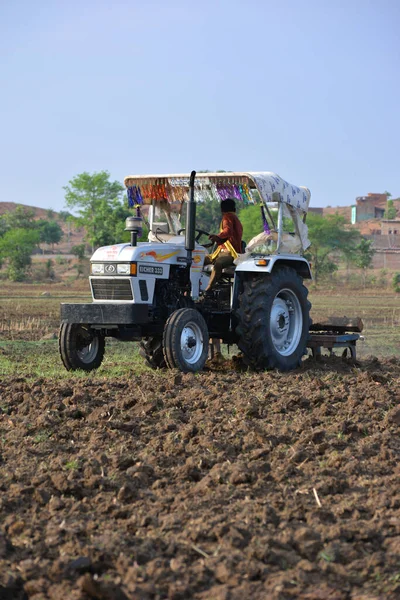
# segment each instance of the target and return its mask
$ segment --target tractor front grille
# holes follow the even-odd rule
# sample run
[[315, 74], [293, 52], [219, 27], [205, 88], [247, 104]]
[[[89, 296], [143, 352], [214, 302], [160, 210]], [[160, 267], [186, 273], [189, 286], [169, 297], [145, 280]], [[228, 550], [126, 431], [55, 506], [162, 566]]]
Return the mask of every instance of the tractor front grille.
[[93, 298], [97, 300], [109, 300], [132, 301], [133, 298], [130, 279], [120, 278], [114, 278], [110, 279], [102, 278], [91, 278], [91, 282], [93, 295]]

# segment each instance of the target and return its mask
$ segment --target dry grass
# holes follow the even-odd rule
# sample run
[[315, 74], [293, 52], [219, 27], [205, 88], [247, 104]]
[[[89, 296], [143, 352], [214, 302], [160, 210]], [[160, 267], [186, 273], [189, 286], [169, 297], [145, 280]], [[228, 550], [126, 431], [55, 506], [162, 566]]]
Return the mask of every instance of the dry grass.
[[[363, 321], [365, 341], [358, 343], [358, 355], [362, 357], [372, 354], [378, 356], [398, 356], [400, 352], [400, 296], [392, 292], [382, 292], [368, 291], [362, 293], [341, 288], [341, 293], [337, 293], [311, 290], [310, 295], [312, 306], [311, 316], [315, 323], [329, 316], [361, 317]], [[0, 340], [39, 340], [44, 336], [58, 331], [60, 302], [84, 302], [91, 301], [87, 279], [78, 281], [68, 287], [64, 284], [42, 285], [8, 284], [1, 287], [0, 298]], [[43, 292], [48, 292], [51, 296], [43, 296]]]
[[[0, 296], [0, 340], [20, 339], [33, 340], [38, 340], [47, 334], [56, 332], [59, 326], [60, 302], [79, 302], [92, 301], [88, 292], [88, 284], [86, 280], [84, 287], [80, 281], [73, 287], [67, 287], [63, 285], [34, 285], [18, 284], [2, 286]], [[41, 295], [47, 293], [51, 295]]]
[[309, 296], [312, 303], [311, 315], [314, 322], [322, 322], [326, 317], [333, 316], [359, 317], [363, 320], [364, 326], [363, 335], [366, 340], [358, 342], [358, 357], [364, 357], [371, 354], [382, 357], [393, 356], [399, 356], [400, 352], [400, 296], [392, 292], [376, 292], [367, 291], [363, 293], [347, 290], [342, 288], [341, 293], [335, 293], [320, 291], [312, 291]]
[[0, 323], [0, 334], [4, 332], [16, 332], [29, 331], [29, 332], [41, 330], [42, 331], [46, 326], [46, 322], [39, 318], [33, 317], [27, 316], [29, 317], [18, 320], [2, 320]]

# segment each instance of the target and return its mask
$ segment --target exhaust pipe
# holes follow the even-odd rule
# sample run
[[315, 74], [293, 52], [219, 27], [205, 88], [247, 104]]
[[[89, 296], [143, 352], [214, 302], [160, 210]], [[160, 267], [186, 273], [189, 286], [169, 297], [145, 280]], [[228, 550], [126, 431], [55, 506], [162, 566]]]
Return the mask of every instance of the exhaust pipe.
[[191, 291], [191, 286], [190, 271], [193, 258], [192, 253], [195, 248], [195, 236], [196, 214], [196, 204], [194, 200], [194, 186], [196, 171], [192, 171], [190, 176], [189, 187], [189, 201], [187, 202], [185, 240], [185, 248], [187, 253], [186, 260], [187, 266], [186, 270], [187, 276], [187, 282], [188, 290]]
[[186, 224], [185, 241], [185, 248], [187, 252], [188, 265], [192, 263], [192, 252], [195, 248], [195, 236], [196, 214], [196, 204], [194, 200], [194, 186], [196, 171], [192, 171], [190, 176], [189, 189], [189, 200], [187, 203]]

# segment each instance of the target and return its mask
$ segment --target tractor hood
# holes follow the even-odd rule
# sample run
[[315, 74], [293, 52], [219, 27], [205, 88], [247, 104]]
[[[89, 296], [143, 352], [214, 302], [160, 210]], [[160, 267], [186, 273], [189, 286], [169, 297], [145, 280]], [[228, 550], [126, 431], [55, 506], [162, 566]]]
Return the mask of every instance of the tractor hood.
[[[136, 246], [132, 246], [128, 243], [102, 247], [96, 250], [91, 258], [91, 262], [148, 262], [174, 264], [182, 263], [181, 258], [185, 258], [187, 254], [185, 247], [185, 240], [184, 236], [175, 236], [167, 243], [162, 243], [146, 242], [140, 243]], [[197, 243], [193, 254], [206, 254], [206, 250]], [[196, 261], [194, 256], [194, 263]]]

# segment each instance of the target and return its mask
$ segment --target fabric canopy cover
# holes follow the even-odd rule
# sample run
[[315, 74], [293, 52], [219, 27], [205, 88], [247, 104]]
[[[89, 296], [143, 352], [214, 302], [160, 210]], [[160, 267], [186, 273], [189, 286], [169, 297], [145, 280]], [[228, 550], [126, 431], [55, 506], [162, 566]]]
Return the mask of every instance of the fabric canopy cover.
[[[311, 193], [308, 188], [292, 185], [276, 174], [271, 172], [225, 172], [223, 173], [197, 173], [195, 180], [195, 198], [197, 202], [205, 201], [210, 198], [223, 199], [231, 191], [231, 196], [239, 200], [243, 199], [246, 204], [256, 202], [250, 191], [257, 190], [263, 203], [270, 204], [275, 202], [283, 204], [284, 215], [292, 218], [296, 230], [295, 234], [300, 238], [303, 251], [310, 245], [307, 234], [308, 229], [304, 221], [304, 216], [308, 211]], [[154, 200], [161, 203], [170, 203], [183, 202], [188, 198], [189, 174], [171, 174], [169, 175], [159, 175], [127, 176], [123, 181], [128, 190], [128, 198], [134, 189], [135, 197], [141, 197], [143, 204], [149, 204]]]

